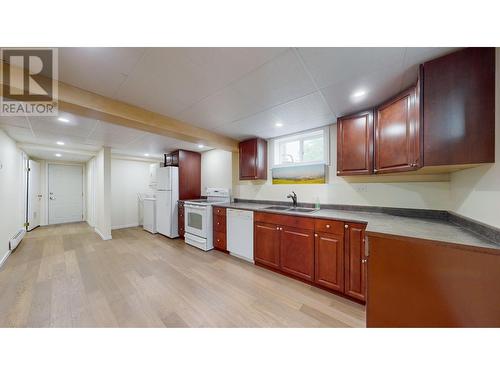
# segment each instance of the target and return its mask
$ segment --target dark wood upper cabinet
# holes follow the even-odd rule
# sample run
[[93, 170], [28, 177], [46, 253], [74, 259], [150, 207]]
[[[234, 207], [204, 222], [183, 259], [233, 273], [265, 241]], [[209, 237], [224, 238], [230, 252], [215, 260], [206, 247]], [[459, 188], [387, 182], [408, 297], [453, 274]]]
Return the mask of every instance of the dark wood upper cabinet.
[[495, 48], [467, 48], [423, 64], [423, 112], [424, 134], [424, 166], [469, 164], [494, 162], [495, 102]]
[[179, 169], [179, 199], [181, 200], [201, 198], [201, 154], [192, 151], [178, 150], [177, 151], [164, 155], [164, 166], [177, 166]]
[[371, 174], [373, 171], [373, 111], [365, 111], [356, 114], [339, 118], [337, 122], [337, 175], [356, 175]]
[[362, 301], [366, 301], [366, 285], [367, 271], [365, 253], [365, 224], [351, 223], [345, 225], [346, 226], [344, 239], [345, 243], [345, 294]]
[[310, 281], [314, 281], [314, 231], [311, 229], [307, 229], [288, 227], [280, 227], [281, 236], [280, 253], [282, 271], [303, 279]]
[[406, 90], [375, 109], [375, 117], [374, 126], [375, 132], [374, 145], [375, 165], [374, 172], [379, 173], [400, 172], [418, 169], [420, 166], [420, 144], [419, 140], [420, 128], [418, 98], [417, 86]]
[[239, 143], [239, 168], [240, 180], [250, 180], [267, 179], [267, 141], [260, 138], [254, 138]]
[[423, 167], [429, 170], [451, 171], [471, 167], [481, 163], [491, 163], [495, 161], [495, 48], [467, 48], [427, 62], [420, 66], [418, 82], [415, 87], [406, 90], [377, 107], [373, 113], [373, 133], [371, 132], [370, 111], [347, 116], [338, 119], [337, 146], [337, 175], [341, 176], [401, 172], [416, 170]]

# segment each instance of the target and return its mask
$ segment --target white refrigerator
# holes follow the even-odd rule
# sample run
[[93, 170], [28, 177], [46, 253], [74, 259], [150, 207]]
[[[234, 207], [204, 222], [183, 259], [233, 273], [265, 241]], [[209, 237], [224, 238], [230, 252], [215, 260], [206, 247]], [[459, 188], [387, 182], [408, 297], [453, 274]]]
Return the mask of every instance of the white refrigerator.
[[156, 228], [157, 232], [171, 238], [175, 238], [178, 237], [178, 210], [179, 188], [178, 167], [164, 167], [158, 169], [157, 174], [156, 207]]

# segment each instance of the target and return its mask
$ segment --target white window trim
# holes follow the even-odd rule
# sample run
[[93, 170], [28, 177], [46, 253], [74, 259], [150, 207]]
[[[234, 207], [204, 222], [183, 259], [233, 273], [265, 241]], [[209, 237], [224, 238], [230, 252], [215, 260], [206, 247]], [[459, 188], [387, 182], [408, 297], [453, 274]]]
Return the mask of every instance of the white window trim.
[[[330, 126], [325, 126], [325, 127], [310, 129], [309, 130], [278, 137], [271, 139], [269, 143], [270, 147], [269, 153], [271, 157], [271, 169], [275, 168], [292, 166], [314, 165], [321, 164], [330, 165]], [[322, 161], [305, 162], [293, 163], [289, 163], [277, 164], [276, 156], [277, 156], [275, 152], [276, 148], [276, 143], [279, 141], [291, 141], [295, 139], [308, 139], [307, 135], [317, 133], [322, 130], [323, 131], [324, 151], [324, 157]]]

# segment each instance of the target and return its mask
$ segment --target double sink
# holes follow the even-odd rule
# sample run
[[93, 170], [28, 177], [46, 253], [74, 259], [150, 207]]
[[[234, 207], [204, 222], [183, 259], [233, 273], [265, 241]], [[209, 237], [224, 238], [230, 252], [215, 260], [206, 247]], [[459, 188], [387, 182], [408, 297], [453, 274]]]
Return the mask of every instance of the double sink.
[[311, 208], [298, 207], [280, 206], [269, 206], [264, 208], [266, 210], [283, 211], [292, 212], [307, 213], [311, 213], [317, 211], [317, 209]]

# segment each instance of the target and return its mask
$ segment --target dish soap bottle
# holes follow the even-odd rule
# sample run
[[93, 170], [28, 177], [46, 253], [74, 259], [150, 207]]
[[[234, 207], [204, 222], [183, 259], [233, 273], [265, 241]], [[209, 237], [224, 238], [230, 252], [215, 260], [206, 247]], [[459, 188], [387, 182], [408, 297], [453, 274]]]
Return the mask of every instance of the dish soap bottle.
[[319, 197], [316, 197], [315, 204], [315, 209], [318, 210], [320, 209], [320, 202]]

